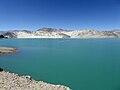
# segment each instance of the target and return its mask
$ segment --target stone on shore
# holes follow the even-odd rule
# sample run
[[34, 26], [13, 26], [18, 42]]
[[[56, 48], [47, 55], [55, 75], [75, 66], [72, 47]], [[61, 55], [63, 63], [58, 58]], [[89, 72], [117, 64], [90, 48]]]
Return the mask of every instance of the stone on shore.
[[2, 70], [4, 69], [0, 68], [0, 72], [4, 71]]
[[71, 89], [65, 86], [59, 85], [57, 85], [49, 84], [42, 81], [39, 81], [31, 80], [31, 77], [21, 76], [16, 75], [18, 74], [10, 73], [5, 71], [1, 71], [0, 74], [0, 90], [69, 90]]

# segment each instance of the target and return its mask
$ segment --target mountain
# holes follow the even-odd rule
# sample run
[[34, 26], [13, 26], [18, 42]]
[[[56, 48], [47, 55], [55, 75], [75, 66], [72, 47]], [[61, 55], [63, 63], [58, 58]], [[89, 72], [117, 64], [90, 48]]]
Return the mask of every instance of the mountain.
[[5, 37], [12, 38], [120, 38], [120, 30], [105, 31], [89, 30], [65, 30], [61, 29], [47, 28], [42, 28], [35, 31], [23, 30], [17, 30], [5, 32], [0, 32], [0, 35], [4, 35]]

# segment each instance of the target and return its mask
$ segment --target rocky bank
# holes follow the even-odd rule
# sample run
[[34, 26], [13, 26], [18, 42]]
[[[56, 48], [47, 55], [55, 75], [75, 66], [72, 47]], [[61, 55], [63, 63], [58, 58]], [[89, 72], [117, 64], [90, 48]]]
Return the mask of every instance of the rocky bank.
[[18, 76], [17, 74], [6, 72], [8, 71], [3, 71], [3, 69], [1, 69], [0, 72], [0, 90], [69, 90], [71, 89], [65, 86], [59, 85], [57, 85], [49, 84], [42, 81], [36, 81], [30, 78], [32, 77], [28, 76]]

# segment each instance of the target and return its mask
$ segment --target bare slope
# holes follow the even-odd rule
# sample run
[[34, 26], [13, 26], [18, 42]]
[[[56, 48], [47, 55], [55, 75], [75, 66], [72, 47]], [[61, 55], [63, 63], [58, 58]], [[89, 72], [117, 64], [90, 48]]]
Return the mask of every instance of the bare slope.
[[17, 30], [10, 32], [6, 32], [2, 34], [5, 36], [11, 38], [120, 38], [120, 30], [109, 31], [105, 31], [89, 30], [67, 30], [59, 29], [47, 28], [44, 28], [40, 29], [36, 31], [21, 30]]

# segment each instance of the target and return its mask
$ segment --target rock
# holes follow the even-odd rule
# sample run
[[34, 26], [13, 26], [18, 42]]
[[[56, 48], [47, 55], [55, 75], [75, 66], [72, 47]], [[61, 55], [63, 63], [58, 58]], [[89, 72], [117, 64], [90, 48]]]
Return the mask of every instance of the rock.
[[2, 70], [4, 69], [0, 68], [0, 72], [4, 71]]
[[32, 80], [31, 76], [27, 76], [29, 75], [25, 76], [26, 79], [28, 79]]

